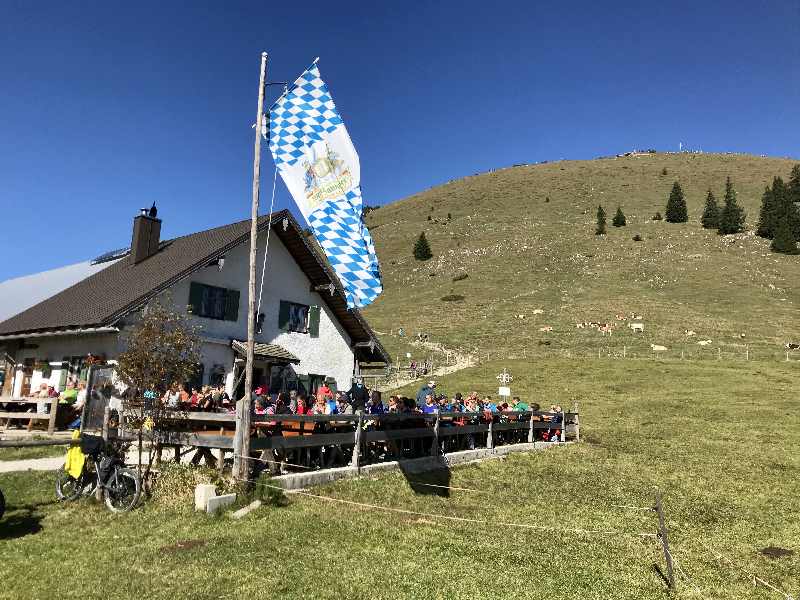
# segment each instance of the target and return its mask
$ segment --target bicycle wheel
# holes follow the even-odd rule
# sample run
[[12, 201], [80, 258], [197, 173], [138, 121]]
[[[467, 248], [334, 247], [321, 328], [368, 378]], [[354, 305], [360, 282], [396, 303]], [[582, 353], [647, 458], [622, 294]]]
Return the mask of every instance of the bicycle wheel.
[[58, 471], [56, 477], [55, 490], [58, 501], [72, 501], [79, 498], [84, 487], [82, 482], [83, 478], [83, 471], [77, 479], [73, 477], [62, 467]]
[[104, 489], [105, 501], [107, 507], [113, 512], [126, 512], [134, 508], [138, 502], [141, 492], [141, 481], [136, 471], [130, 469], [117, 467]]

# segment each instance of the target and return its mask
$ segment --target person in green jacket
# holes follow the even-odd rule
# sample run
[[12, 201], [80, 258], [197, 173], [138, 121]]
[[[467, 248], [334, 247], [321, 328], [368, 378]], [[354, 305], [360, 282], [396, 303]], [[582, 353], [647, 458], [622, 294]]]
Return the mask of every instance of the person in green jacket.
[[530, 410], [529, 405], [521, 400], [520, 398], [516, 396], [512, 398], [512, 410], [522, 412]]
[[78, 392], [73, 382], [68, 382], [65, 390], [59, 394], [59, 404], [63, 404], [72, 405], [76, 403]]

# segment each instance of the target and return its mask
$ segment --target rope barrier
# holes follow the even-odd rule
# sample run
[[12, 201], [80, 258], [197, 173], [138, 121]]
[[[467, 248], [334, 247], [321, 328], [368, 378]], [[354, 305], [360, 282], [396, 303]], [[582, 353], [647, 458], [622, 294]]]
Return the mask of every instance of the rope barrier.
[[309, 470], [314, 470], [313, 467], [303, 465], [295, 464], [284, 461], [277, 461], [234, 454], [235, 457], [246, 460], [257, 462], [261, 462], [271, 464], [276, 464], [289, 466]]
[[269, 244], [271, 228], [271, 223], [273, 215], [274, 202], [276, 189], [277, 171], [277, 166], [274, 170], [273, 182], [268, 221], [269, 225], [267, 231], [264, 259], [263, 262], [259, 290], [256, 317], [257, 318], [261, 308], [262, 296]]
[[754, 585], [759, 584], [783, 596], [785, 600], [794, 600], [793, 596], [760, 577], [749, 571], [745, 568], [735, 563], [729, 558], [710, 547], [705, 545], [696, 537], [693, 539], [708, 552], [715, 556], [719, 560], [723, 560], [728, 563], [729, 566], [737, 569], [746, 575], [747, 579], [753, 582]]
[[[263, 482], [249, 482], [255, 485], [278, 490], [286, 493], [290, 493], [322, 500], [363, 508], [416, 516], [447, 520], [451, 521], [505, 527], [512, 527], [552, 532], [557, 533], [562, 532], [599, 535], [656, 538], [657, 534], [647, 533], [629, 532], [614, 530], [591, 530], [575, 528], [560, 528], [521, 523], [494, 521], [421, 512], [357, 502], [353, 501], [314, 494], [300, 490], [286, 490], [279, 486], [270, 485]], [[247, 480], [237, 479], [242, 482]]]
[[682, 567], [678, 561], [675, 555], [671, 551], [667, 550], [667, 551], [671, 558], [674, 566], [680, 575], [692, 586], [699, 596], [705, 600], [707, 600], [707, 596], [705, 594], [689, 576]]

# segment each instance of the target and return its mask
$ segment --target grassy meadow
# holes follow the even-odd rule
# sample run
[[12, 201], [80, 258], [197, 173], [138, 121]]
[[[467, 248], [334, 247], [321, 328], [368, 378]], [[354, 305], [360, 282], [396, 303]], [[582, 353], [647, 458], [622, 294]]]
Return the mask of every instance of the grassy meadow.
[[[582, 443], [454, 468], [449, 485], [465, 489], [442, 495], [416, 494], [402, 474], [394, 473], [315, 488], [312, 492], [327, 497], [408, 510], [421, 514], [401, 514], [289, 494], [286, 506], [265, 506], [241, 521], [192, 513], [188, 496], [185, 509], [153, 500], [128, 515], [113, 515], [91, 501], [64, 506], [54, 502], [52, 473], [0, 474], [9, 509], [0, 524], [0, 598], [187, 598], [572, 598], [579, 599], [778, 598], [774, 592], [753, 585], [738, 568], [753, 572], [789, 594], [800, 595], [800, 469], [796, 363], [754, 361], [732, 365], [723, 361], [591, 360], [553, 358], [533, 361], [492, 362], [441, 378], [441, 387], [448, 391], [496, 392], [494, 376], [505, 366], [513, 373], [512, 391], [540, 404], [581, 402]], [[662, 490], [674, 556], [692, 583], [680, 577], [678, 591], [670, 597], [654, 565], [664, 565], [656, 540], [636, 534], [656, 532], [656, 516], [649, 511], [655, 486]], [[795, 552], [777, 559], [763, 555], [762, 549], [772, 546]], [[713, 549], [738, 564], [735, 569], [710, 554]], [[482, 522], [446, 521], [437, 514], [474, 519]]]
[[[370, 212], [367, 219], [381, 262], [385, 292], [364, 313], [394, 358], [409, 352], [417, 359], [426, 353], [395, 334], [400, 326], [410, 335], [427, 331], [431, 340], [453, 350], [480, 355], [490, 351], [511, 355], [544, 356], [589, 351], [622, 352], [622, 346], [645, 355], [651, 343], [668, 346], [670, 355], [744, 355], [746, 349], [761, 359], [780, 360], [784, 342], [800, 340], [800, 257], [772, 254], [768, 242], [753, 235], [764, 188], [777, 174], [786, 180], [796, 160], [720, 154], [655, 154], [651, 155], [521, 166], [455, 180]], [[701, 228], [699, 221], [708, 189], [712, 189], [721, 205], [726, 177], [730, 175], [746, 213], [749, 232], [726, 237]], [[596, 330], [576, 330], [575, 323], [587, 321], [613, 322], [618, 313], [640, 313], [645, 325], [644, 335], [635, 335], [622, 325], [611, 337], [602, 337]], [[669, 191], [676, 180], [682, 184], [688, 205], [689, 223], [673, 224], [650, 219], [657, 212], [664, 214]], [[422, 230], [427, 234], [434, 257], [421, 263], [412, 257], [413, 243]], [[608, 235], [594, 236], [597, 205], [602, 203], [608, 216]], [[628, 225], [617, 229], [610, 224], [617, 206], [622, 206]], [[712, 339], [710, 346], [697, 346], [700, 339]], [[684, 337], [686, 329], [697, 332], [697, 338]], [[542, 326], [553, 326], [552, 334], [538, 331]], [[464, 299], [442, 300], [450, 295]]]

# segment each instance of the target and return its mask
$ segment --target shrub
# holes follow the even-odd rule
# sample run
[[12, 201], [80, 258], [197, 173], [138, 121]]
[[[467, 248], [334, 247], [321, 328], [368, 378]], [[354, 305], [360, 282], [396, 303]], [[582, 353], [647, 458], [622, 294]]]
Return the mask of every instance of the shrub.
[[618, 227], [626, 226], [626, 217], [619, 206], [612, 220], [613, 226]]
[[462, 301], [465, 299], [465, 296], [456, 294], [451, 294], [441, 297], [441, 301], [449, 302]]
[[635, 234], [632, 239], [637, 242], [643, 241], [643, 239], [641, 235], [639, 234]]
[[432, 219], [431, 215], [428, 215], [427, 218], [428, 221], [431, 221]]
[[653, 221], [660, 221], [663, 219], [660, 213], [661, 212], [657, 212], [652, 218]]
[[163, 463], [153, 487], [152, 503], [169, 508], [188, 508], [193, 507], [195, 487], [200, 484], [214, 484], [218, 494], [229, 492], [231, 488], [227, 482], [219, 476], [218, 470], [203, 466], [194, 466], [189, 464], [171, 463]]
[[668, 171], [666, 167], [664, 167], [661, 172], [662, 177], [663, 176], [667, 176], [668, 175]]

